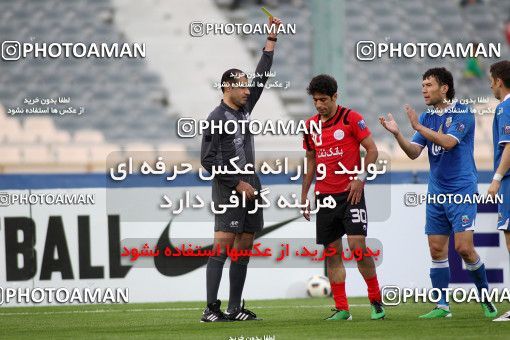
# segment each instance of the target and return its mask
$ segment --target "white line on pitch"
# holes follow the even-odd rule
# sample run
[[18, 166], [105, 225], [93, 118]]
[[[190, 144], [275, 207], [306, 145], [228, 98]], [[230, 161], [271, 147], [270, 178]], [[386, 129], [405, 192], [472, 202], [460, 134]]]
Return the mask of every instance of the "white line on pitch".
[[[192, 307], [174, 308], [168, 307], [170, 308], [147, 308], [125, 309], [108, 309], [86, 310], [60, 311], [36, 312], [0, 312], [0, 316], [19, 315], [44, 315], [65, 314], [100, 313], [123, 312], [140, 312], [155, 311], [153, 312], [162, 311], [187, 311], [202, 310], [205, 308], [196, 307]], [[332, 308], [332, 305], [300, 305], [296, 306], [253, 306], [249, 309], [272, 309], [295, 308]], [[370, 306], [369, 304], [351, 304], [350, 307], [365, 307]]]

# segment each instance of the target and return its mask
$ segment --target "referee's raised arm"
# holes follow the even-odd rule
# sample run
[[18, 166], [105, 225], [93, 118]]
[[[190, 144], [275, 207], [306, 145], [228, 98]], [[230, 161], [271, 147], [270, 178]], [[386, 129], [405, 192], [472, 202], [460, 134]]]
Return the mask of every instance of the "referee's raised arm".
[[266, 42], [264, 49], [264, 51], [269, 51], [267, 52], [273, 51], [276, 44], [277, 38], [276, 39], [278, 29], [279, 27], [282, 23], [281, 19], [275, 17], [271, 17], [269, 20], [269, 24], [271, 29]]
[[247, 108], [250, 112], [257, 102], [261, 95], [268, 78], [267, 74], [270, 70], [272, 65], [273, 55], [274, 49], [276, 45], [278, 28], [282, 23], [280, 19], [272, 16], [269, 20], [270, 32], [268, 35], [264, 49], [260, 60], [257, 66], [255, 73], [256, 75], [259, 74], [260, 76], [254, 77], [253, 82], [253, 87], [250, 88], [250, 94], [247, 103]]

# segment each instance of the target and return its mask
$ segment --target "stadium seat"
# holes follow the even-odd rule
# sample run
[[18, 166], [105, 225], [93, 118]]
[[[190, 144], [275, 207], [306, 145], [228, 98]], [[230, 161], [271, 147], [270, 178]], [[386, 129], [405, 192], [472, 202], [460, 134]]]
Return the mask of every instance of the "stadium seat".
[[17, 144], [26, 144], [35, 143], [37, 139], [37, 135], [25, 130], [20, 130], [16, 132], [12, 131], [10, 131], [7, 135], [6, 133], [6, 138], [8, 142], [8, 143]]
[[104, 142], [104, 137], [102, 133], [100, 131], [96, 130], [79, 130], [74, 133], [74, 135], [73, 139], [74, 143], [95, 143], [99, 144]]
[[[160, 78], [146, 69], [146, 64], [137, 60], [109, 60], [92, 58], [77, 62], [71, 58], [62, 58], [49, 62], [43, 59], [28, 58], [11, 64], [0, 63], [0, 76], [2, 83], [11, 85], [0, 88], [0, 101], [9, 106], [17, 106], [31, 93], [47, 97], [51, 95], [62, 96], [66, 94], [71, 97], [72, 105], [85, 107], [87, 114], [79, 119], [54, 119], [56, 126], [72, 133], [86, 126], [99, 130], [110, 140], [130, 135], [131, 126], [125, 124], [119, 115], [115, 125], [124, 131], [113, 135], [109, 134], [109, 127], [102, 124], [104, 117], [112, 115], [110, 102], [114, 97], [129, 98], [147, 103], [156, 92], [148, 92], [150, 88], [163, 88]], [[104, 12], [111, 12], [113, 5], [109, 0], [100, 0], [69, 2], [55, 1], [51, 0], [43, 3], [37, 1], [21, 0], [12, 3], [4, 1], [0, 2], [0, 12], [3, 19], [0, 23], [0, 33], [4, 36], [14, 39], [18, 36], [26, 35], [21, 40], [27, 40], [32, 36], [37, 35], [37, 39], [43, 41], [80, 41], [115, 42], [122, 41], [119, 28], [115, 25], [105, 22]], [[93, 96], [93, 104], [88, 97], [93, 85], [98, 83], [99, 78], [103, 80], [98, 88], [99, 94]], [[128, 80], [133, 73], [139, 75], [143, 83], [152, 86], [148, 88]], [[139, 128], [151, 125], [150, 121], [139, 121]], [[150, 140], [145, 136], [137, 138]], [[40, 17], [45, 20], [34, 20]]]
[[86, 146], [74, 145], [56, 145], [52, 147], [55, 154], [55, 158], [58, 163], [63, 165], [88, 164], [90, 157], [89, 150]]
[[115, 156], [116, 154], [120, 156], [120, 146], [113, 144], [98, 144], [89, 147], [90, 161], [95, 164], [100, 163], [105, 164], [107, 159], [109, 155]]
[[21, 151], [19, 147], [11, 145], [12, 146], [0, 146], [0, 159], [2, 160], [2, 164], [15, 164], [20, 163], [22, 159], [21, 155]]
[[185, 161], [189, 160], [189, 157], [186, 151], [186, 149], [182, 144], [172, 143], [164, 143], [166, 144], [161, 144], [157, 146], [157, 155], [164, 155], [168, 157], [167, 155], [170, 155], [172, 163], [182, 162]]
[[30, 164], [46, 164], [53, 163], [55, 160], [54, 155], [50, 151], [49, 147], [46, 145], [24, 145], [22, 148], [23, 159], [23, 163]]

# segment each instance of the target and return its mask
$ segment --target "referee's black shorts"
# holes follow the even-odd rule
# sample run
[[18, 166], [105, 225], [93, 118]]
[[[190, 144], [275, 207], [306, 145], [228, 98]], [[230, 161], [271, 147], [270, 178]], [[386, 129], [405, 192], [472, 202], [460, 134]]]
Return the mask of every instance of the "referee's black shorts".
[[[236, 233], [241, 233], [246, 232], [255, 233], [261, 231], [264, 225], [263, 218], [263, 209], [259, 207], [255, 213], [249, 213], [249, 211], [253, 211], [255, 207], [255, 200], [260, 200], [259, 196], [254, 200], [246, 200], [246, 207], [239, 207], [227, 208], [225, 213], [221, 214], [215, 214], [215, 231], [222, 231]], [[230, 197], [232, 194], [233, 189], [222, 184], [214, 178], [212, 188], [212, 199], [216, 208], [219, 209], [219, 204], [229, 204]], [[261, 185], [258, 176], [244, 176], [242, 180], [252, 185], [255, 189], [260, 191]], [[235, 193], [239, 198], [239, 202], [241, 202], [241, 196], [239, 193]], [[260, 204], [264, 203], [259, 201]]]
[[367, 236], [367, 216], [364, 192], [359, 203], [354, 205], [347, 201], [348, 192], [337, 194], [320, 194], [316, 196], [316, 204], [323, 201], [325, 197], [332, 196], [336, 203], [336, 208], [328, 208], [324, 207], [319, 209], [316, 218], [316, 244], [327, 245], [339, 239], [344, 235], [360, 235]]

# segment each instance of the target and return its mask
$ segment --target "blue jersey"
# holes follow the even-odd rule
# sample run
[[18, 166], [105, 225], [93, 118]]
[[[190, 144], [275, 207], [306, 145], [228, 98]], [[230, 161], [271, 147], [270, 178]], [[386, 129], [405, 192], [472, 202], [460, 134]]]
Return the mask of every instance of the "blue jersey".
[[[505, 143], [510, 142], [510, 98], [507, 98], [496, 107], [493, 123], [493, 133], [494, 155], [494, 171], [496, 171], [500, 163], [502, 154], [505, 146]], [[505, 177], [510, 174], [510, 170], [503, 176]]]
[[469, 106], [457, 102], [448, 108], [440, 115], [434, 112], [423, 112], [420, 117], [419, 120], [422, 125], [440, 133], [448, 134], [456, 139], [458, 143], [453, 148], [448, 151], [423, 137], [420, 133], [416, 132], [412, 138], [412, 142], [428, 149], [428, 157], [430, 165], [429, 182], [428, 191], [431, 193], [456, 193], [473, 194], [477, 192], [477, 183], [478, 179], [474, 156], [475, 117]]

